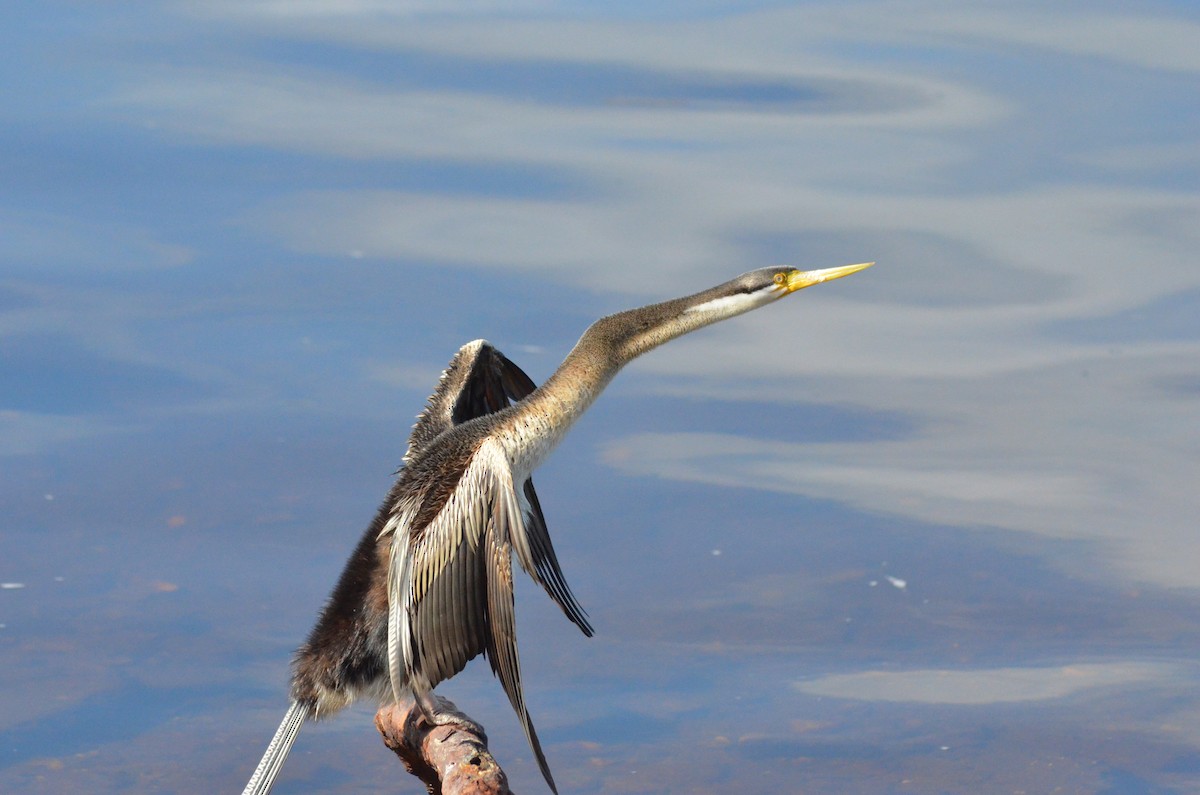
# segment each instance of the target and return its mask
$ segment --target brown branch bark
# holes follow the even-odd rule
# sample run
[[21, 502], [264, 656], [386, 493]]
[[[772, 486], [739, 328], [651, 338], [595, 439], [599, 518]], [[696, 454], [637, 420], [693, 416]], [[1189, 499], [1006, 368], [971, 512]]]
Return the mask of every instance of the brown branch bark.
[[430, 725], [413, 702], [385, 706], [376, 713], [376, 725], [382, 736], [384, 744], [399, 756], [407, 769], [425, 783], [430, 795], [511, 795], [506, 776], [488, 749], [486, 735], [481, 727], [463, 713], [449, 700], [433, 694], [440, 715], [452, 715], [460, 720], [440, 725]]

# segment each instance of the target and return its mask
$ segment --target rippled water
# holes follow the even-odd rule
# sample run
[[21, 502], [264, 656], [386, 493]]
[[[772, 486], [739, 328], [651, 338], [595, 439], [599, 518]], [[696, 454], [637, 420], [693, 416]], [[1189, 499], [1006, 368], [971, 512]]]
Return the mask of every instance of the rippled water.
[[[598, 629], [585, 640], [527, 580], [518, 586], [518, 623], [529, 704], [563, 792], [1180, 793], [1200, 791], [1200, 575], [1200, 271], [1194, 265], [1200, 218], [1200, 20], [1190, 4], [642, 4], [634, 6], [246, 2], [15, 4], [0, 28], [7, 100], [0, 115], [0, 792], [238, 792], [285, 709], [287, 664], [398, 466], [410, 424], [445, 363], [462, 342], [485, 336], [542, 381], [596, 316], [707, 287], [754, 266], [785, 262], [812, 268], [875, 259], [878, 267], [679, 341], [630, 366], [538, 474], [539, 493], [567, 575]], [[380, 744], [368, 705], [303, 731], [278, 792], [421, 791]], [[438, 688], [482, 722], [519, 792], [545, 791], [515, 719], [484, 664]]]

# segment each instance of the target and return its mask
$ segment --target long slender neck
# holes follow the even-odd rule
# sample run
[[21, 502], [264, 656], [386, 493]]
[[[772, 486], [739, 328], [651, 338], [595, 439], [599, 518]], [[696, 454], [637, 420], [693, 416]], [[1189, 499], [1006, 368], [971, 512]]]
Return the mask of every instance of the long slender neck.
[[644, 353], [682, 335], [761, 305], [761, 301], [722, 300], [720, 296], [722, 286], [701, 293], [607, 316], [597, 321], [588, 328], [560, 366], [550, 378], [516, 407], [509, 449], [513, 459], [531, 471], [552, 450], [578, 418], [584, 413], [623, 366]]
[[563, 405], [562, 413], [573, 420], [585, 411], [599, 394], [625, 365], [642, 354], [677, 337], [720, 319], [707, 313], [685, 312], [692, 299], [677, 299], [611, 315], [600, 319], [588, 328], [557, 370], [531, 397], [544, 401], [544, 406]]

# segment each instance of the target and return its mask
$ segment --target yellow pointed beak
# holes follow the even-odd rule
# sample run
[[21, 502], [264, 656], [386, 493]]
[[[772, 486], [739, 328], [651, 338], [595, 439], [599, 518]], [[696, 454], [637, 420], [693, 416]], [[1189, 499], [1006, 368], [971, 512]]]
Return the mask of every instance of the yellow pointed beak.
[[787, 274], [786, 290], [790, 293], [812, 285], [844, 277], [872, 266], [874, 262], [861, 263], [817, 270], [807, 271], [793, 270]]

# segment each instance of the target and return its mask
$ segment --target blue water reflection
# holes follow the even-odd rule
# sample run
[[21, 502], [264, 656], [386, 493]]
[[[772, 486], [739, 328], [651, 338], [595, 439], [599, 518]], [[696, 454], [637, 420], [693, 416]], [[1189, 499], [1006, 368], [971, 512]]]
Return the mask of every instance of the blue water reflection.
[[[447, 360], [464, 341], [487, 336], [539, 381], [548, 376], [584, 327], [601, 314], [703, 288], [748, 268], [780, 262], [816, 267], [877, 258], [875, 269], [674, 343], [627, 368], [538, 475], [539, 493], [567, 575], [598, 630], [585, 640], [531, 582], [518, 584], [518, 609], [528, 701], [564, 792], [1007, 792], [1180, 793], [1200, 790], [1200, 704], [1197, 700], [1200, 425], [1197, 119], [1200, 21], [1189, 4], [968, 7], [791, 4], [729, 5], [401, 9], [218, 1], [106, 7], [18, 3], [0, 30], [7, 93], [0, 139], [0, 792], [237, 792], [283, 711], [287, 663], [389, 484], [414, 416]], [[367, 705], [302, 732], [280, 792], [419, 791], [379, 743]], [[478, 663], [442, 688], [482, 723], [520, 792], [542, 782], [500, 688]]]

